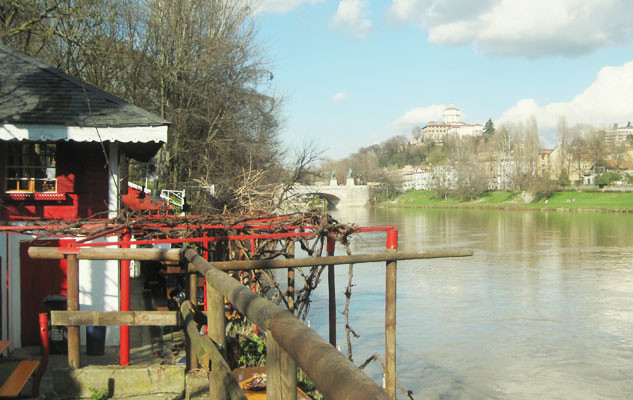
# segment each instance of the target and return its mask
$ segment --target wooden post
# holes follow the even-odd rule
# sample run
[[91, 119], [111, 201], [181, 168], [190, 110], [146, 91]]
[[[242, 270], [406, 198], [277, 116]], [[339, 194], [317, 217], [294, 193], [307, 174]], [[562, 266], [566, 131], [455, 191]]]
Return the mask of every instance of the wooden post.
[[[78, 258], [76, 254], [67, 254], [67, 311], [79, 311], [79, 277]], [[75, 369], [80, 367], [80, 345], [79, 326], [67, 326], [68, 342], [68, 360], [69, 368]]]
[[[385, 390], [390, 397], [396, 399], [396, 300], [397, 266], [397, 261], [393, 260], [386, 263], [386, 297], [385, 320]], [[387, 251], [397, 252], [397, 232], [395, 229], [387, 232]]]
[[267, 374], [266, 398], [273, 400], [297, 400], [297, 370], [296, 363], [289, 354], [280, 347], [273, 337], [271, 332], [267, 330], [267, 366], [266, 370]]
[[220, 346], [220, 352], [226, 360], [226, 349], [225, 326], [224, 303], [224, 298], [209, 282], [209, 277], [207, 276], [206, 294], [207, 300], [207, 325], [208, 327], [207, 334], [211, 340]]
[[[336, 349], [336, 298], [334, 265], [328, 265], [328, 289], [329, 323], [329, 341]], [[327, 252], [328, 256], [333, 256], [335, 251], [335, 242], [334, 238], [328, 236], [327, 241]]]
[[[294, 268], [288, 268], [287, 274], [288, 290], [287, 300], [288, 302], [288, 309], [290, 312], [294, 312], [295, 306], [294, 291], [295, 293], [295, 273]], [[295, 254], [295, 243], [291, 242], [288, 247], [289, 258], [294, 258]]]
[[[198, 360], [197, 355], [193, 347], [191, 340], [187, 334], [186, 336], [186, 356], [187, 364], [186, 368], [188, 372], [189, 371], [198, 367]], [[197, 306], [197, 274], [194, 272], [188, 274], [188, 286], [187, 290], [188, 298], [191, 302], [193, 304]]]
[[198, 356], [201, 361], [203, 369], [209, 369], [209, 398], [220, 400], [247, 400], [236, 379], [225, 360], [218, 350], [215, 345], [208, 336], [199, 336], [198, 332], [198, 327], [193, 320], [194, 314], [193, 304], [189, 301], [185, 301], [181, 306], [182, 317], [185, 324], [185, 330], [191, 339], [193, 350]]

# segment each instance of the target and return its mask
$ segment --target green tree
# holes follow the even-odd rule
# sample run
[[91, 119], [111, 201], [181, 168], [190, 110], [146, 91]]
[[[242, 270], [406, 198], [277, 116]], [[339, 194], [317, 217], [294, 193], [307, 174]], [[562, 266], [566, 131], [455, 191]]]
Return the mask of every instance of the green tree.
[[596, 184], [600, 186], [600, 187], [605, 186], [617, 181], [621, 181], [622, 180], [622, 176], [616, 172], [608, 171], [603, 173], [596, 179]]
[[486, 123], [484, 127], [484, 133], [490, 136], [494, 135], [495, 131], [495, 129], [493, 121], [490, 118]]

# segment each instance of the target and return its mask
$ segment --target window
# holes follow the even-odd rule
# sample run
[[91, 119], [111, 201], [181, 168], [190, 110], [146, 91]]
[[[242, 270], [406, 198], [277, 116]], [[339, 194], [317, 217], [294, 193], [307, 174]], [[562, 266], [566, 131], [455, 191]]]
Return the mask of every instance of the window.
[[7, 187], [7, 191], [14, 192], [57, 192], [56, 165], [56, 145], [51, 143], [31, 143], [8, 143], [7, 154], [6, 181]]

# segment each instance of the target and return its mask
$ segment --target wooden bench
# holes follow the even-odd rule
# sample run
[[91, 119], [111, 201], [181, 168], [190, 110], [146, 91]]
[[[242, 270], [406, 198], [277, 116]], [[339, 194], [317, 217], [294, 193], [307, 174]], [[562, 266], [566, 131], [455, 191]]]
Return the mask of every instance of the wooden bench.
[[[25, 360], [20, 362], [0, 388], [0, 398], [17, 398], [28, 380], [32, 375], [34, 373], [40, 362], [33, 360]], [[4, 352], [10, 346], [11, 342], [7, 340], [0, 340], [0, 353]]]
[[0, 388], [0, 397], [5, 397], [14, 398], [18, 396], [31, 376], [39, 365], [39, 361], [31, 360], [25, 360], [20, 362], [16, 368]]

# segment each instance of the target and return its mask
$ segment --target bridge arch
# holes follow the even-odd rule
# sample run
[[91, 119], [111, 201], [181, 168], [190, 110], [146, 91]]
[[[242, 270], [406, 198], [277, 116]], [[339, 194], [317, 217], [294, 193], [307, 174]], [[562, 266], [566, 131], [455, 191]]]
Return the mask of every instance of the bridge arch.
[[328, 208], [344, 207], [349, 206], [364, 206], [369, 204], [369, 187], [364, 185], [343, 185], [339, 186], [329, 185], [297, 185], [293, 187], [295, 195], [303, 196], [304, 199], [308, 200], [310, 196], [328, 200]]
[[340, 201], [341, 199], [337, 196], [329, 193], [317, 192], [309, 192], [311, 193], [306, 193], [305, 196], [311, 196], [320, 198], [326, 200], [328, 203], [328, 209], [332, 209], [337, 207], [336, 206]]

